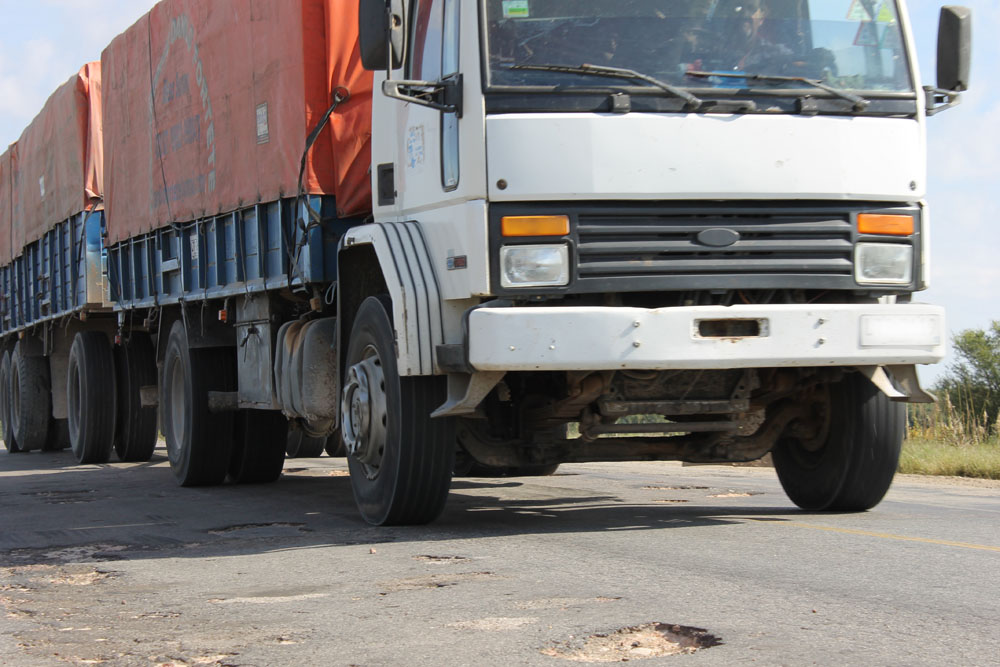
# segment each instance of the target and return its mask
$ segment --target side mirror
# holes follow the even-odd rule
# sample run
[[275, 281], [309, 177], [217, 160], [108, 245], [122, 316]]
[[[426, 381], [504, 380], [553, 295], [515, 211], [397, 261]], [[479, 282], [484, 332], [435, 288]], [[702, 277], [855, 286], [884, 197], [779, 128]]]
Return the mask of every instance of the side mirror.
[[363, 68], [373, 71], [389, 69], [397, 69], [403, 65], [405, 49], [406, 25], [406, 8], [403, 0], [359, 0], [359, 46]]
[[959, 92], [968, 90], [971, 62], [972, 29], [971, 12], [968, 8], [959, 6], [944, 6], [940, 13], [937, 50], [937, 88], [948, 91]]

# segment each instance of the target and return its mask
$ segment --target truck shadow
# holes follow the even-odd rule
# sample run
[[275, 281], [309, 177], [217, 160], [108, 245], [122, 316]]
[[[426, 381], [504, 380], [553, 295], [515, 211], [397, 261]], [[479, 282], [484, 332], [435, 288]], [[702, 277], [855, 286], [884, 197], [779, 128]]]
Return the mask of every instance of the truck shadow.
[[0, 567], [158, 558], [198, 558], [263, 553], [286, 549], [412, 543], [424, 551], [434, 544], [467, 539], [559, 533], [607, 533], [617, 531], [657, 531], [667, 540], [671, 528], [723, 530], [757, 519], [792, 520], [805, 514], [790, 508], [759, 504], [738, 506], [711, 498], [704, 487], [666, 487], [681, 489], [669, 498], [652, 492], [648, 501], [636, 491], [638, 482], [620, 481], [621, 495], [568, 488], [560, 478], [456, 479], [446, 508], [439, 520], [428, 526], [375, 528], [366, 524], [355, 510], [349, 478], [340, 470], [288, 461], [287, 472], [276, 484], [179, 488], [161, 454], [146, 464], [109, 464], [101, 466], [77, 466], [68, 452], [0, 457], [0, 498], [4, 528], [0, 536]]

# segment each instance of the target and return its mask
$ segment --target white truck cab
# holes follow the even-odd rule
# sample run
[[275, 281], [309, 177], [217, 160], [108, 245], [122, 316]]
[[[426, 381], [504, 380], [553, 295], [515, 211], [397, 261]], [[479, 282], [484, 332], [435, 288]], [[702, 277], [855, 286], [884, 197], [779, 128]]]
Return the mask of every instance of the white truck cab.
[[938, 87], [922, 87], [908, 17], [899, 0], [717, 0], [360, 0], [361, 58], [376, 73], [372, 144], [373, 222], [350, 230], [341, 243], [339, 288], [343, 378], [342, 429], [359, 506], [372, 523], [426, 521], [440, 513], [453, 471], [477, 469], [541, 475], [563, 462], [622, 460], [746, 461], [770, 453], [790, 500], [812, 510], [865, 510], [879, 503], [891, 483], [905, 430], [903, 402], [933, 400], [918, 384], [914, 366], [942, 360], [947, 338], [943, 308], [917, 302], [914, 295], [929, 285], [925, 126], [929, 115], [953, 105], [968, 83], [971, 19], [964, 7], [942, 9]]

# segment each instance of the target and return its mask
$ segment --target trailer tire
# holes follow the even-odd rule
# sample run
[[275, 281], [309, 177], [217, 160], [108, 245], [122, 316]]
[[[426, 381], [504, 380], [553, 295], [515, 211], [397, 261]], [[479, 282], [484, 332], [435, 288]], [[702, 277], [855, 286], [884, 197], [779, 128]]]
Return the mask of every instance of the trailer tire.
[[116, 381], [112, 349], [106, 335], [98, 331], [86, 331], [76, 334], [71, 347], [67, 368], [67, 401], [69, 436], [72, 449], [77, 461], [82, 464], [106, 463], [110, 460], [115, 434], [115, 425], [117, 409], [115, 385]]
[[11, 397], [11, 420], [14, 431], [14, 439], [22, 451], [30, 451], [43, 448], [47, 440], [51, 410], [50, 373], [48, 360], [43, 357], [29, 357], [22, 354], [20, 342], [15, 347], [11, 359], [10, 384], [9, 389]]
[[12, 409], [10, 392], [11, 366], [11, 354], [9, 350], [4, 350], [0, 362], [0, 421], [2, 421], [2, 436], [8, 453], [15, 454], [23, 451], [17, 443], [14, 434], [13, 426], [11, 422]]
[[117, 386], [118, 413], [114, 443], [114, 449], [119, 459], [124, 462], [145, 462], [150, 460], [155, 449], [157, 437], [157, 406], [142, 406], [140, 389], [144, 386], [154, 386], [158, 383], [154, 349], [148, 333], [132, 332], [127, 341], [116, 347], [114, 351]]
[[346, 358], [341, 431], [347, 449], [352, 489], [358, 509], [367, 522], [376, 525], [422, 524], [434, 520], [443, 510], [450, 489], [456, 444], [454, 420], [449, 418], [432, 419], [429, 414], [444, 401], [446, 390], [445, 377], [400, 377], [397, 370], [393, 328], [388, 309], [381, 298], [369, 297], [360, 305], [352, 330]]
[[897, 468], [905, 429], [905, 410], [902, 404], [891, 401], [863, 375], [853, 373], [841, 381], [828, 387], [826, 425], [822, 436], [813, 441], [799, 437], [782, 437], [773, 450], [773, 460], [780, 481], [788, 497], [797, 505], [805, 510], [854, 512], [871, 509], [881, 501], [891, 484]]
[[68, 424], [68, 419], [51, 419], [49, 426], [48, 437], [42, 451], [50, 452], [63, 451], [71, 446]]
[[327, 439], [323, 437], [315, 437], [307, 435], [302, 428], [288, 428], [285, 452], [289, 458], [317, 458], [322, 456]]
[[288, 439], [288, 421], [281, 412], [244, 409], [236, 412], [236, 424], [235, 437], [229, 469], [229, 477], [232, 482], [240, 484], [271, 483], [280, 478], [284, 464], [286, 443]]
[[235, 383], [235, 355], [229, 348], [189, 348], [183, 322], [177, 321], [172, 326], [166, 345], [160, 394], [163, 407], [163, 430], [166, 441], [170, 466], [178, 483], [182, 486], [217, 485], [224, 481], [228, 472], [232, 451], [235, 421], [234, 412], [210, 413], [208, 406], [208, 391], [231, 391]]

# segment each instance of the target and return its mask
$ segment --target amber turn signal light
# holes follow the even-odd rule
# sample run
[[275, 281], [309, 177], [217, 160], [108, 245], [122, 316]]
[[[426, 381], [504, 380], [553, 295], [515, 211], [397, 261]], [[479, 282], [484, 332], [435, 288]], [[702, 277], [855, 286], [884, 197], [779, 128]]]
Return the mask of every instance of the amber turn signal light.
[[501, 219], [502, 233], [503, 237], [534, 236], [562, 236], [568, 234], [570, 228], [569, 217], [565, 215], [555, 215], [553, 216], [505, 216]]
[[863, 234], [901, 235], [910, 235], [914, 233], [914, 220], [912, 216], [908, 215], [876, 214], [863, 213], [858, 215], [857, 221], [858, 233]]

